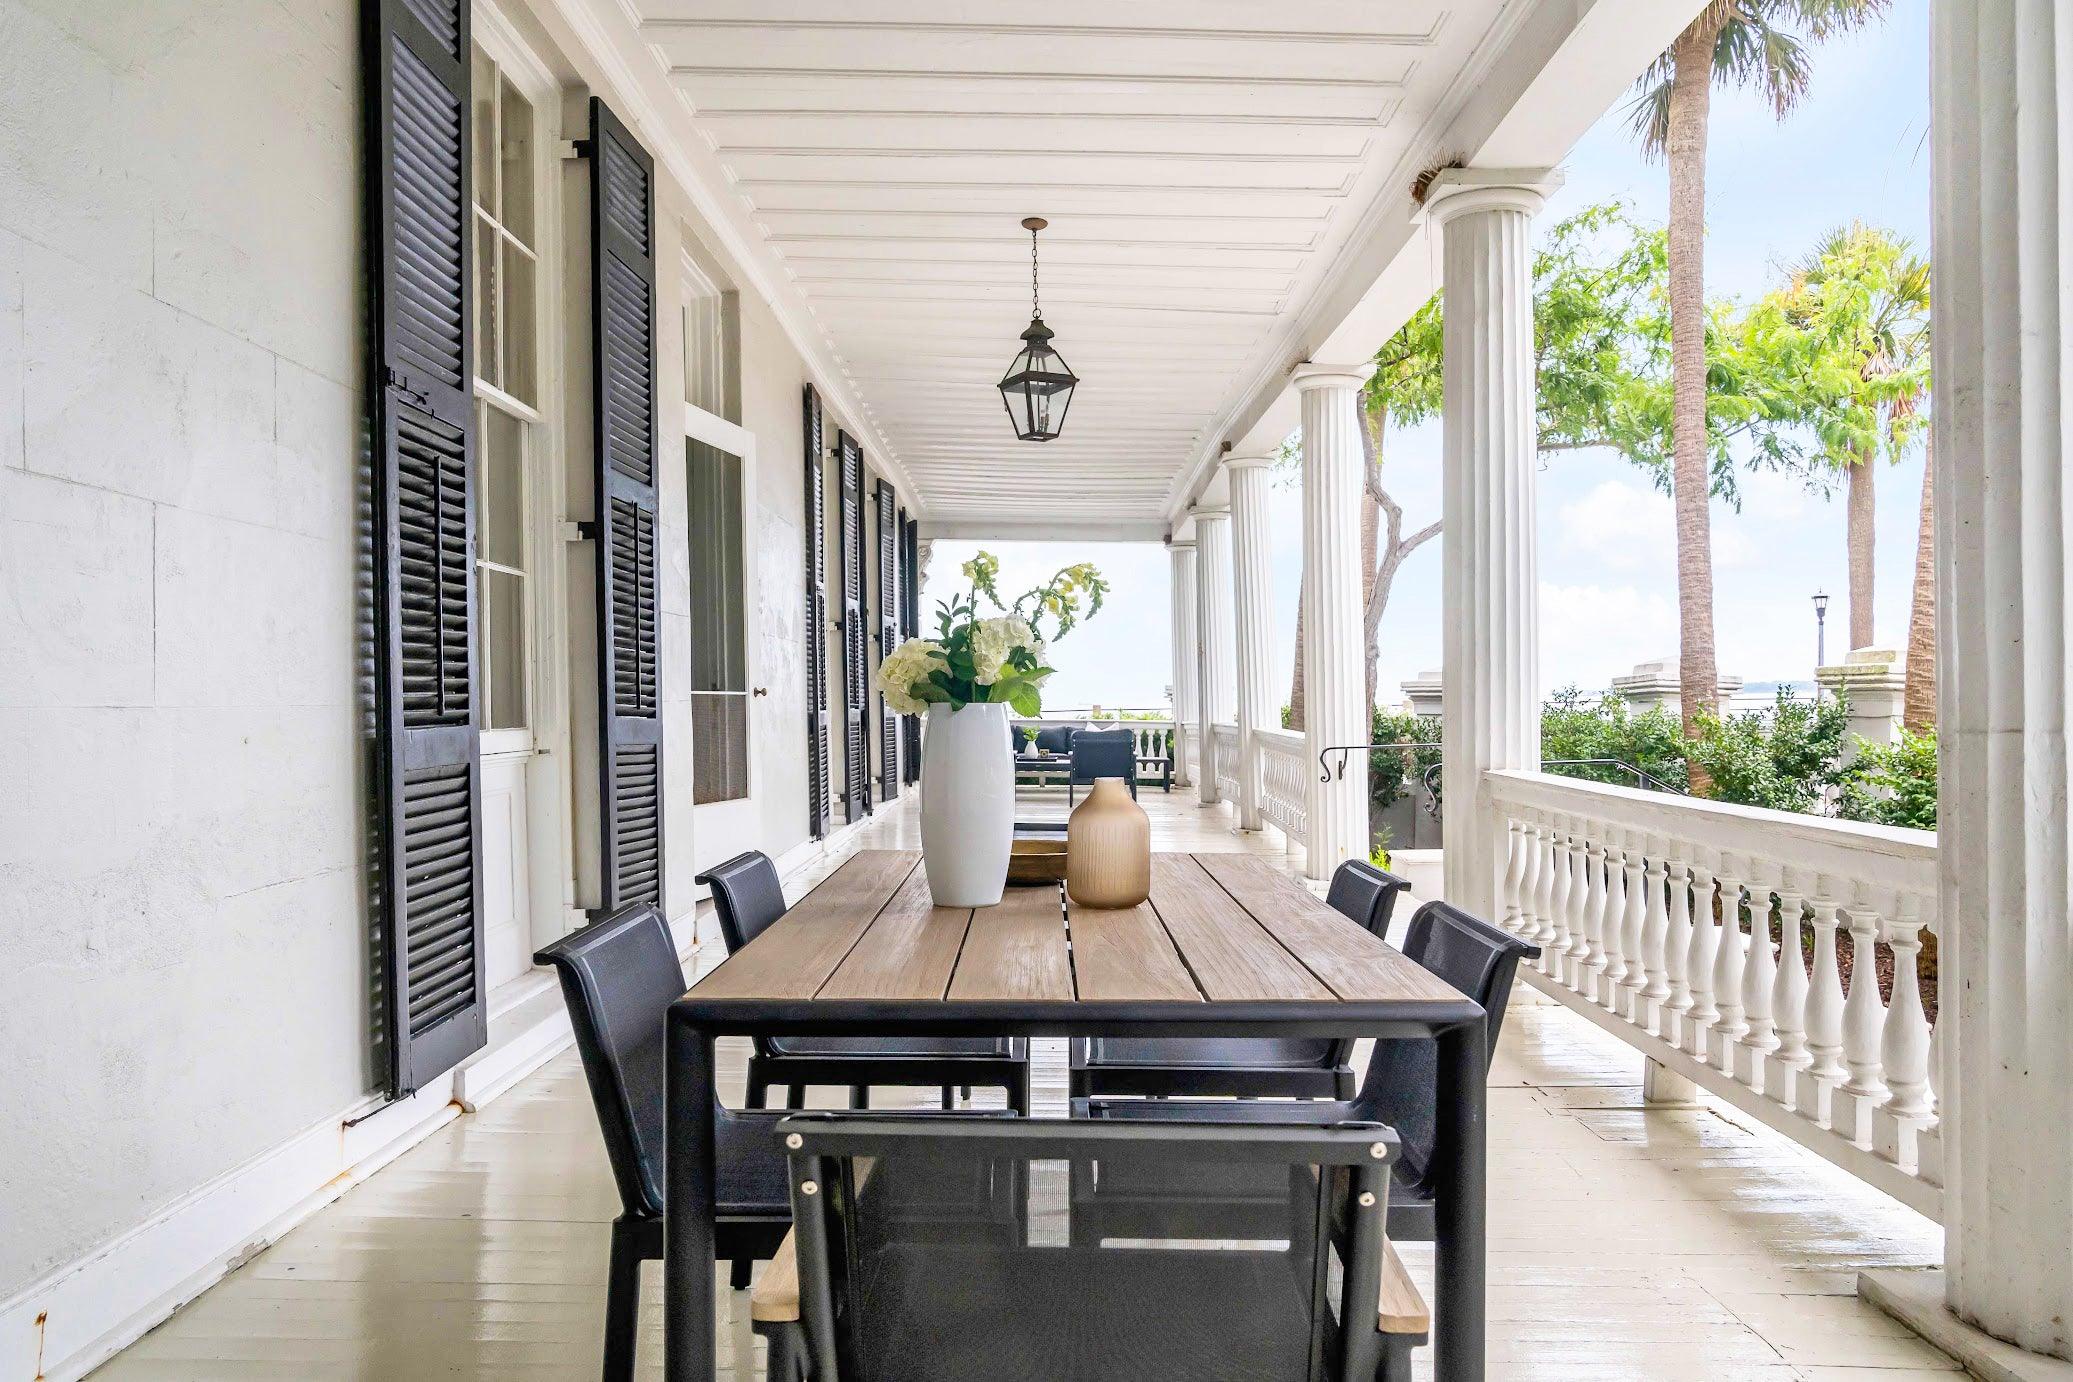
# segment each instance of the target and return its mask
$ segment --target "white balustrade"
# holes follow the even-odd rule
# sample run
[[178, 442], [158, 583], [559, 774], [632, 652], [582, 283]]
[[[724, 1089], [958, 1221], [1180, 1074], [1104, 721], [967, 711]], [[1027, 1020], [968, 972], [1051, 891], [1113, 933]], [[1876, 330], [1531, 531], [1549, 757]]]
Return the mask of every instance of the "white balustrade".
[[[1932, 1217], [1941, 1215], [1933, 1034], [1918, 984], [1923, 935], [1937, 930], [1936, 844], [1933, 834], [1773, 812], [1536, 773], [1491, 771], [1485, 778], [1510, 854], [1499, 871], [1505, 894], [1496, 910], [1506, 928], [1542, 947], [1541, 958], [1522, 977], [1681, 1075]], [[1880, 1000], [1877, 951], [1882, 943], [1892, 955], [1893, 1000]], [[1853, 962], [1847, 987], [1838, 960], [1838, 930], [1850, 935]]]
[[1213, 773], [1217, 800], [1236, 802], [1238, 787], [1239, 743], [1237, 726], [1232, 722], [1217, 722], [1210, 726], [1211, 744], [1210, 763], [1207, 770]]
[[1255, 730], [1255, 749], [1259, 756], [1259, 780], [1261, 788], [1261, 810], [1264, 817], [1295, 844], [1307, 841], [1305, 807], [1308, 778], [1317, 769], [1307, 758], [1303, 734], [1277, 729]]

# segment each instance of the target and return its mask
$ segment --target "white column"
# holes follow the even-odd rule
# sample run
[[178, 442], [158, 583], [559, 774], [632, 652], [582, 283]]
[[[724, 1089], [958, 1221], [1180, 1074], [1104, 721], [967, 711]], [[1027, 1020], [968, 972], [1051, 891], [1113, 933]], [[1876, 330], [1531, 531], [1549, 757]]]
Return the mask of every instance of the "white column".
[[1186, 751], [1187, 740], [1198, 730], [1198, 635], [1196, 609], [1196, 547], [1194, 541], [1173, 541], [1169, 543], [1171, 567], [1171, 591], [1172, 695], [1176, 742], [1175, 778], [1182, 786], [1192, 782], [1192, 759]]
[[2073, 375], [2073, 175], [2066, 131], [2073, 122], [2073, 64], [2067, 15], [2046, 4], [1942, 0], [1933, 7], [1932, 248], [1937, 289], [1933, 411], [1939, 696], [1940, 1045], [1948, 1305], [1964, 1320], [2032, 1352], [2073, 1358], [2073, 841], [2068, 818], [2067, 673], [2073, 626], [2068, 587], [2069, 410], [2063, 382]]
[[1330, 781], [1311, 769], [1326, 746], [1366, 744], [1372, 736], [1366, 709], [1362, 572], [1360, 568], [1360, 505], [1364, 497], [1363, 454], [1360, 437], [1359, 392], [1373, 370], [1370, 363], [1349, 366], [1308, 363], [1297, 366], [1292, 379], [1301, 395], [1304, 571], [1303, 592], [1306, 762], [1307, 872], [1312, 879], [1326, 879], [1343, 859], [1369, 857], [1368, 755], [1362, 751], [1330, 756]]
[[1216, 752], [1210, 726], [1232, 719], [1232, 627], [1229, 510], [1223, 507], [1197, 506], [1193, 510], [1197, 548], [1198, 706], [1199, 747], [1197, 768], [1200, 799], [1206, 804], [1218, 801]]
[[1233, 581], [1236, 664], [1236, 719], [1239, 748], [1237, 809], [1239, 829], [1255, 832], [1262, 827], [1260, 757], [1253, 735], [1260, 729], [1278, 727], [1274, 692], [1271, 546], [1268, 469], [1274, 456], [1230, 457], [1224, 462], [1232, 504]]
[[1427, 192], [1426, 208], [1443, 239], [1444, 347], [1443, 468], [1443, 787], [1446, 899], [1481, 917], [1494, 915], [1503, 864], [1503, 825], [1483, 800], [1483, 773], [1494, 768], [1537, 770], [1540, 756], [1537, 646], [1535, 492], [1536, 450], [1530, 224], [1552, 179], [1541, 170], [1466, 170], [1442, 171]]

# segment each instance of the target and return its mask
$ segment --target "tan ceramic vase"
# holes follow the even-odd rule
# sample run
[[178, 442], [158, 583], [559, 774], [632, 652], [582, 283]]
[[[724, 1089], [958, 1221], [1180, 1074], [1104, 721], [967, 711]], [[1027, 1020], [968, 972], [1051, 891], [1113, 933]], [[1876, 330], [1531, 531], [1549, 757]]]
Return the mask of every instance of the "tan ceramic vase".
[[1150, 836], [1148, 819], [1121, 778], [1096, 778], [1087, 797], [1070, 814], [1067, 835], [1066, 886], [1071, 901], [1089, 907], [1109, 909], [1130, 908], [1146, 900], [1149, 892]]

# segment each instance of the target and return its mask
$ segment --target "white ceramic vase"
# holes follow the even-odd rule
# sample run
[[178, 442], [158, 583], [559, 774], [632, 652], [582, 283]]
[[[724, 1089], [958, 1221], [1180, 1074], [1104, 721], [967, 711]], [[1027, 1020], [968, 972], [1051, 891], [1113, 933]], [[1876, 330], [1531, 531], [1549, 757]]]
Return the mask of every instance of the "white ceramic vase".
[[1009, 736], [1009, 707], [1003, 704], [976, 704], [959, 708], [933, 703], [926, 716], [920, 789], [921, 834], [927, 878], [935, 905], [957, 907], [991, 906], [1002, 899], [1012, 841], [1015, 788], [1013, 756]]

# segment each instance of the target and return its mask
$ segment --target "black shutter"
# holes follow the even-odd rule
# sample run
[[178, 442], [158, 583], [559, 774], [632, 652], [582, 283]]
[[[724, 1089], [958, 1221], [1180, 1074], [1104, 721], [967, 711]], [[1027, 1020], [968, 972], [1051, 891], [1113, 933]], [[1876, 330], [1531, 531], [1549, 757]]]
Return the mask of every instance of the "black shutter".
[[373, 768], [380, 836], [378, 905], [384, 953], [387, 1080], [392, 1093], [406, 1096], [485, 1044], [487, 1032], [481, 891], [480, 775], [477, 757], [471, 320], [470, 35], [467, 0], [368, 0], [364, 12], [370, 355], [368, 372], [374, 459], [373, 480], [376, 751]]
[[827, 834], [831, 815], [828, 662], [826, 643], [828, 608], [826, 570], [825, 443], [822, 407], [815, 391], [809, 384], [804, 391], [805, 485], [805, 598], [808, 797], [810, 835], [817, 840]]
[[[892, 487], [881, 478], [875, 482], [874, 501], [878, 548], [878, 664], [901, 643], [901, 616], [898, 515]], [[881, 800], [897, 798], [901, 781], [900, 761], [901, 718], [879, 695], [879, 779]]]
[[854, 822], [870, 814], [871, 806], [866, 718], [868, 695], [866, 664], [868, 631], [863, 611], [864, 536], [863, 513], [864, 497], [862, 452], [858, 443], [845, 432], [838, 432], [840, 475], [838, 510], [841, 538], [841, 620], [845, 723], [845, 820]]
[[[918, 522], [908, 518], [903, 508], [900, 512], [901, 546], [901, 568], [900, 585], [904, 636], [911, 639], [920, 636], [920, 614], [918, 552]], [[905, 750], [903, 780], [910, 784], [919, 782], [920, 772], [921, 719], [917, 716], [907, 716], [905, 722]]]
[[593, 409], [596, 522], [602, 909], [609, 911], [639, 901], [662, 906], [663, 784], [659, 656], [656, 364], [654, 346], [654, 206], [651, 157], [602, 101], [592, 98], [589, 142], [592, 247]]

